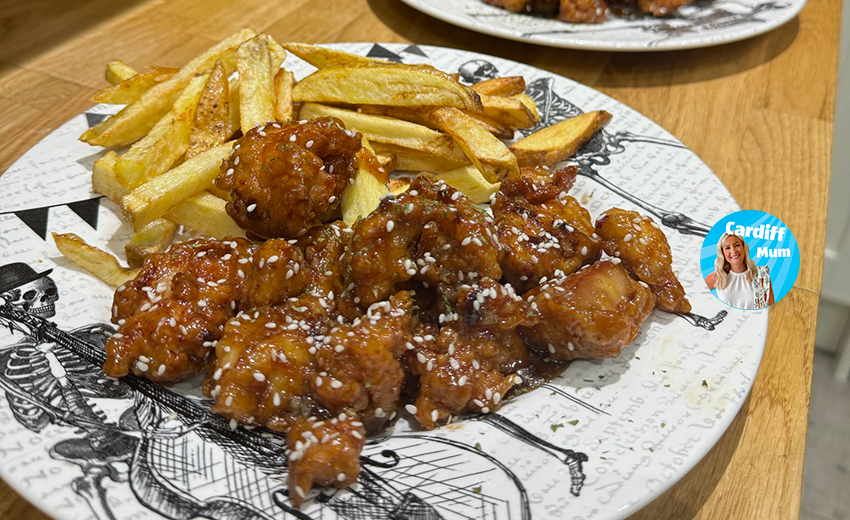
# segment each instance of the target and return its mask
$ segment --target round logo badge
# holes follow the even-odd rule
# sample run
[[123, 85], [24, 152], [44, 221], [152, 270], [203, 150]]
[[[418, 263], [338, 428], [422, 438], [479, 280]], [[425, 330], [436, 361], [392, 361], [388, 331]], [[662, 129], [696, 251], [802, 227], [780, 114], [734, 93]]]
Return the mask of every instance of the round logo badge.
[[767, 307], [783, 298], [794, 284], [799, 273], [800, 257], [797, 243], [789, 228], [778, 218], [762, 211], [746, 210], [733, 213], [719, 220], [712, 228], [704, 240], [700, 257], [701, 271], [707, 285], [718, 298], [728, 305], [742, 309], [759, 309]]

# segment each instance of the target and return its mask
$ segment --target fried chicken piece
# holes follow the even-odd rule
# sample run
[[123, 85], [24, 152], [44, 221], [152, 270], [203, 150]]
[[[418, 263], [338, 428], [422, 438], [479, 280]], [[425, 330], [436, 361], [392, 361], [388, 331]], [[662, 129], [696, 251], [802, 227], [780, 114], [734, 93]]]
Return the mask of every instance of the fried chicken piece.
[[341, 413], [338, 417], [322, 420], [313, 417], [296, 421], [287, 433], [287, 443], [290, 450], [288, 464], [288, 477], [287, 484], [294, 507], [300, 506], [313, 484], [343, 488], [354, 483], [360, 473], [360, 454], [365, 443], [365, 431], [361, 422]]
[[252, 249], [248, 240], [221, 241], [197, 239], [174, 246], [166, 252], [150, 256], [134, 280], [118, 288], [115, 293], [112, 320], [119, 325], [119, 331], [106, 343], [107, 360], [103, 370], [111, 377], [121, 377], [131, 371], [157, 381], [174, 381], [197, 372], [202, 368], [212, 345], [220, 337], [225, 322], [234, 315], [245, 285], [244, 279], [238, 275], [242, 258], [250, 261]]
[[662, 17], [671, 15], [677, 11], [681, 7], [691, 2], [693, 0], [637, 0], [637, 4], [640, 11], [645, 13], [649, 13], [656, 17]]
[[397, 358], [406, 351], [405, 345], [411, 341], [413, 302], [408, 292], [399, 292], [388, 301], [372, 304], [366, 315], [350, 324], [342, 324], [332, 329], [318, 348], [316, 359], [319, 372], [312, 380], [312, 391], [316, 401], [332, 414], [353, 410], [361, 418], [369, 432], [377, 432], [397, 407], [405, 374]]
[[505, 9], [509, 11], [517, 13], [526, 11], [529, 4], [532, 0], [484, 0], [484, 2], [497, 7]]
[[498, 408], [507, 392], [519, 382], [516, 371], [531, 364], [524, 340], [515, 329], [520, 326], [533, 326], [540, 319], [535, 311], [508, 286], [503, 286], [492, 280], [486, 280], [478, 284], [463, 286], [458, 293], [457, 312], [447, 315], [443, 320], [447, 325], [441, 328], [437, 337], [428, 334], [415, 336], [407, 360], [411, 373], [419, 376], [419, 392], [413, 407], [408, 409], [424, 428], [431, 429], [455, 416], [468, 412], [487, 413]]
[[612, 208], [603, 213], [596, 221], [596, 231], [602, 240], [602, 247], [608, 255], [619, 258], [627, 270], [635, 277], [648, 285], [656, 297], [656, 305], [659, 309], [667, 312], [684, 313], [690, 312], [691, 306], [685, 295], [684, 289], [673, 271], [671, 251], [665, 235], [660, 228], [651, 218], [634, 211]]
[[[312, 279], [309, 285], [308, 289], [311, 294], [324, 296], [330, 305], [328, 312], [334, 312], [346, 288], [343, 278], [346, 266], [343, 262], [343, 256], [354, 232], [342, 221], [337, 221], [313, 229], [299, 240], [299, 244], [305, 248], [305, 256], [312, 273]], [[358, 311], [351, 319], [360, 315]]]
[[560, 0], [560, 8], [557, 17], [558, 20], [570, 23], [601, 23], [606, 20], [607, 4], [606, 0]]
[[231, 198], [226, 207], [227, 212], [242, 228], [259, 237], [298, 238], [311, 228], [321, 224], [317, 217], [338, 202], [340, 194], [349, 185], [357, 170], [356, 154], [362, 146], [362, 137], [359, 133], [346, 129], [341, 121], [329, 117], [298, 123], [271, 123], [250, 130], [236, 142], [232, 153], [223, 163], [216, 185], [221, 189], [230, 190]]
[[520, 172], [520, 176], [514, 179], [506, 179], [501, 182], [499, 191], [509, 197], [521, 197], [533, 204], [541, 204], [554, 199], [561, 195], [566, 195], [574, 184], [577, 173], [577, 166], [570, 166], [556, 170], [541, 166], [523, 166]]
[[452, 286], [460, 281], [485, 278], [500, 279], [502, 274], [499, 265], [502, 253], [493, 227], [486, 219], [486, 215], [474, 207], [464, 195], [441, 181], [434, 183], [423, 177], [417, 177], [406, 192], [397, 197], [388, 197], [381, 201], [378, 210], [356, 223], [351, 243], [343, 261], [350, 266], [346, 274], [346, 282], [355, 284], [351, 296], [352, 302], [364, 308], [397, 292], [397, 284], [413, 279], [431, 286]]
[[332, 325], [317, 297], [303, 295], [276, 306], [266, 307], [241, 313], [227, 323], [224, 333], [216, 346], [215, 370], [206, 387], [214, 386], [210, 393], [215, 399], [214, 412], [232, 419], [241, 424], [266, 426], [271, 429], [286, 431], [296, 419], [313, 414], [313, 402], [310, 392], [312, 378], [316, 371], [315, 346]]
[[655, 301], [654, 295], [645, 286], [631, 278], [618, 258], [598, 262], [566, 277], [548, 281], [528, 292], [526, 298], [541, 316], [539, 323], [531, 327], [522, 327], [520, 331], [530, 343], [548, 350], [548, 357], [559, 360], [568, 360], [578, 358], [604, 358], [617, 356], [625, 346], [631, 343], [639, 333], [642, 324], [652, 311]]
[[[588, 212], [573, 198], [560, 189], [545, 191], [529, 181], [508, 185], [506, 193], [500, 192], [491, 206], [496, 223], [499, 239], [505, 251], [501, 266], [507, 280], [522, 292], [538, 284], [541, 280], [568, 275], [576, 271], [582, 266], [596, 261], [601, 255], [601, 244], [596, 235]], [[524, 198], [525, 193], [538, 203], [533, 203]], [[562, 179], [560, 188], [568, 185]]]
[[135, 279], [117, 290], [115, 294], [112, 321], [119, 324], [119, 331], [107, 344], [107, 361], [104, 368], [108, 375], [119, 378], [130, 371], [156, 381], [175, 381], [200, 371], [210, 353], [210, 348], [221, 337], [225, 322], [241, 309], [259, 305], [276, 303], [301, 292], [310, 276], [307, 269], [301, 276], [286, 278], [287, 266], [303, 261], [297, 248], [281, 240], [268, 241], [258, 249], [242, 238], [222, 241], [198, 239], [175, 245], [166, 252], [150, 256]]

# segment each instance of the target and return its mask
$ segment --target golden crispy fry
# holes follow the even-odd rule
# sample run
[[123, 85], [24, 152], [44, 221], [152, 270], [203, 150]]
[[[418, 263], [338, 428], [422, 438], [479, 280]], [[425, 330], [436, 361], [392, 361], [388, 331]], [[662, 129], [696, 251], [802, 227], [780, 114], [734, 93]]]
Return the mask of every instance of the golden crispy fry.
[[327, 103], [372, 104], [392, 106], [445, 106], [481, 112], [482, 108], [478, 94], [453, 79], [448, 75], [429, 66], [388, 63], [370, 63], [366, 64], [333, 65], [320, 69], [297, 83], [293, 91], [295, 102], [309, 101]]
[[359, 64], [370, 63], [386, 63], [386, 60], [379, 60], [365, 57], [339, 50], [306, 43], [289, 42], [282, 45], [288, 51], [314, 66], [320, 69], [328, 66], [337, 65]]
[[219, 59], [213, 68], [205, 85], [198, 101], [194, 119], [189, 137], [189, 146], [186, 152], [187, 159], [222, 143], [228, 139], [229, 109], [229, 87], [227, 74], [223, 64]]
[[132, 189], [168, 170], [188, 149], [192, 123], [199, 98], [210, 74], [209, 73], [192, 78], [171, 109], [151, 130], [144, 138], [134, 144], [119, 160], [115, 165], [116, 177], [122, 184]]
[[458, 109], [442, 107], [434, 109], [428, 114], [434, 124], [452, 136], [467, 156], [487, 180], [492, 183], [497, 182], [504, 178], [511, 178], [519, 176], [519, 169], [516, 158], [501, 141], [492, 135], [472, 118]]
[[277, 69], [281, 67], [282, 63], [285, 61], [287, 54], [283, 46], [272, 36], [268, 34], [264, 34], [260, 35], [266, 40], [269, 48], [271, 69], [273, 75], [276, 73]]
[[535, 132], [514, 144], [511, 148], [521, 166], [529, 166], [540, 165], [551, 166], [572, 156], [602, 128], [611, 120], [611, 114], [604, 111], [594, 111], [564, 120]]
[[61, 234], [53, 233], [53, 237], [57, 247], [62, 254], [77, 265], [112, 287], [118, 287], [135, 278], [139, 269], [129, 269], [122, 266], [114, 256], [107, 252], [88, 244], [78, 236], [74, 234]]
[[396, 159], [395, 155], [375, 155], [382, 168], [387, 172], [391, 172], [396, 170]]
[[203, 235], [221, 239], [228, 237], [244, 236], [245, 233], [227, 213], [225, 209], [226, 201], [208, 192], [200, 192], [190, 197], [185, 201], [179, 204], [166, 214], [167, 218], [182, 225], [190, 227]]
[[135, 229], [140, 229], [148, 223], [160, 217], [191, 196], [207, 189], [219, 173], [222, 161], [231, 151], [232, 143], [228, 142], [206, 151], [190, 159], [173, 169], [136, 188], [121, 200], [122, 210], [125, 216]]
[[[244, 236], [245, 233], [225, 211], [226, 198], [221, 198], [206, 192], [201, 192], [180, 203], [164, 216], [175, 223], [189, 227], [202, 234], [218, 238], [224, 238], [230, 236]], [[93, 188], [95, 192], [101, 193], [117, 203], [121, 204], [121, 198], [131, 192], [116, 180], [114, 172], [112, 168], [117, 159], [117, 154], [113, 151], [109, 151], [100, 159], [96, 161], [93, 173]]]
[[125, 253], [128, 263], [131, 268], [138, 268], [143, 265], [145, 258], [153, 254], [165, 251], [171, 244], [176, 234], [178, 226], [173, 222], [162, 218], [153, 221], [134, 233], [130, 240], [125, 246]]
[[386, 144], [375, 141], [371, 143], [376, 153], [380, 155], [390, 155], [395, 157], [395, 170], [418, 172], [422, 171], [439, 172], [451, 170], [471, 163], [470, 161], [462, 151], [459, 155], [451, 157], [442, 157], [426, 152], [398, 146], [391, 144]]
[[114, 85], [118, 84], [128, 79], [137, 74], [137, 71], [122, 60], [113, 60], [107, 64], [105, 72], [105, 80]]
[[293, 119], [293, 99], [292, 90], [295, 84], [295, 78], [293, 73], [285, 69], [281, 68], [275, 76], [274, 81], [275, 94], [274, 115], [277, 121], [287, 122]]
[[387, 185], [388, 174], [379, 163], [367, 139], [363, 137], [363, 146], [357, 154], [359, 167], [353, 183], [340, 195], [342, 216], [343, 220], [351, 227], [357, 220], [367, 215], [377, 208], [381, 198], [389, 192]]
[[481, 95], [481, 100], [483, 107], [483, 115], [496, 121], [513, 128], [531, 128], [536, 123], [538, 119], [521, 100], [514, 97]]
[[372, 143], [382, 143], [427, 153], [435, 156], [462, 162], [463, 152], [455, 143], [451, 136], [442, 133], [421, 125], [386, 116], [366, 114], [344, 109], [313, 103], [305, 103], [301, 108], [300, 116], [304, 119], [333, 116], [343, 121], [346, 127], [361, 132]]
[[536, 104], [528, 95], [524, 93], [520, 93], [511, 97], [518, 100], [522, 103], [528, 108], [532, 115], [535, 121], [539, 121], [540, 119]]
[[404, 178], [392, 178], [389, 182], [389, 189], [392, 194], [398, 195], [404, 192], [409, 188], [410, 184], [410, 179]]
[[491, 183], [485, 179], [479, 170], [473, 164], [435, 175], [436, 178], [444, 181], [454, 188], [462, 192], [474, 203], [485, 203], [489, 201], [492, 194], [497, 192], [500, 187], [500, 183]]
[[526, 88], [525, 79], [521, 76], [506, 77], [494, 78], [482, 81], [472, 85], [470, 87], [481, 95], [498, 96], [511, 96], [523, 93]]
[[508, 140], [513, 138], [515, 134], [515, 128], [478, 113], [471, 112], [467, 112], [467, 115], [474, 119], [486, 130], [499, 139]]
[[211, 68], [218, 59], [222, 59], [228, 72], [235, 70], [235, 60], [236, 48], [243, 42], [255, 36], [256, 32], [249, 29], [243, 29], [207, 50], [190, 62], [171, 78], [152, 87], [135, 102], [129, 105], [116, 114], [84, 132], [80, 139], [90, 144], [109, 147], [128, 145], [144, 137], [170, 108], [182, 91], [196, 75]]
[[92, 175], [92, 188], [94, 192], [102, 194], [114, 202], [119, 203], [121, 198], [131, 191], [119, 182], [116, 178], [114, 171], [114, 167], [119, 158], [116, 152], [109, 150], [94, 163]]
[[237, 52], [238, 59], [237, 65], [240, 81], [240, 123], [243, 133], [250, 129], [274, 119], [274, 81], [268, 44], [266, 38], [257, 37], [242, 43]]
[[227, 131], [228, 137], [232, 137], [236, 132], [240, 130], [240, 122], [241, 118], [240, 105], [240, 83], [238, 79], [232, 79], [229, 84], [229, 111]]
[[123, 104], [128, 104], [137, 101], [141, 96], [145, 92], [155, 85], [172, 77], [179, 69], [160, 67], [150, 67], [149, 72], [139, 73], [117, 84], [109, 86], [97, 92], [92, 96], [91, 100], [98, 103]]

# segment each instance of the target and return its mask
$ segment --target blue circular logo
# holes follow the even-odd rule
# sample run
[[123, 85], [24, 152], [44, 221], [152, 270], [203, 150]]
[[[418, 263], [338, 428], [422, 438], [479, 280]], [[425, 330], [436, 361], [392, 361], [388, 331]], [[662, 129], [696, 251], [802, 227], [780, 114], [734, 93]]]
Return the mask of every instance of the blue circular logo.
[[780, 300], [791, 289], [798, 275], [800, 264], [800, 257], [797, 243], [790, 229], [778, 218], [762, 211], [746, 210], [733, 213], [721, 219], [714, 225], [704, 240], [700, 256], [700, 265], [703, 277], [711, 290], [719, 299], [730, 306], [745, 309], [757, 309], [766, 307]]

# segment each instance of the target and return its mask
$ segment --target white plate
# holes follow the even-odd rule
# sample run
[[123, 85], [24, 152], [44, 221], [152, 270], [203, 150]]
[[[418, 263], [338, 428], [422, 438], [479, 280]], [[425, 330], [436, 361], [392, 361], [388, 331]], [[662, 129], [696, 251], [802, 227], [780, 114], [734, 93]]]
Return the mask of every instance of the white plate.
[[[368, 465], [355, 490], [329, 492], [318, 502], [315, 492], [301, 510], [311, 518], [379, 518], [394, 507], [414, 518], [623, 518], [657, 496], [691, 469], [722, 435], [745, 399], [757, 370], [766, 338], [767, 312], [728, 309], [707, 290], [698, 267], [702, 237], [665, 227], [679, 274], [696, 314], [709, 317], [728, 312], [712, 331], [693, 325], [694, 320], [655, 311], [635, 343], [614, 360], [574, 362], [563, 375], [544, 387], [510, 401], [486, 420], [468, 420], [429, 432], [415, 432], [402, 420], [391, 433], [367, 446]], [[92, 244], [119, 253], [130, 234], [115, 205], [90, 193], [90, 169], [101, 152], [76, 139], [97, 118], [117, 108], [101, 105], [70, 120], [29, 151], [0, 178], [0, 286], [12, 278], [11, 263], [22, 262], [55, 283], [58, 291], [54, 318], [59, 330], [47, 330], [39, 340], [24, 335], [25, 325], [0, 327], [0, 475], [33, 503], [59, 519], [124, 517], [187, 519], [201, 513], [212, 518], [291, 518], [276, 503], [287, 471], [275, 457], [273, 441], [239, 428], [238, 438], [225, 441], [197, 422], [205, 420], [204, 408], [182, 398], [170, 404], [154, 403], [170, 397], [155, 384], [148, 388], [106, 382], [64, 343], [68, 330], [89, 343], [100, 336], [109, 316], [112, 291], [59, 255], [48, 232], [75, 232]], [[399, 45], [344, 44], [352, 52], [403, 58], [407, 62], [431, 62], [442, 70], [524, 76], [545, 120], [550, 123], [578, 110], [605, 109], [615, 116], [609, 126], [579, 153], [581, 169], [573, 195], [585, 202], [594, 217], [611, 205], [657, 212], [680, 212], [695, 220], [689, 227], [697, 232], [738, 207], [721, 183], [695, 155], [650, 120], [599, 92], [527, 65], [457, 50]], [[311, 69], [294, 57], [287, 64], [300, 78]], [[175, 391], [192, 393], [184, 383]]]
[[489, 35], [548, 46], [589, 50], [616, 51], [662, 51], [706, 47], [738, 41], [756, 36], [777, 28], [795, 17], [807, 0], [699, 0], [678, 10], [673, 16], [666, 18], [654, 18], [648, 15], [634, 15], [619, 17], [609, 13], [607, 21], [601, 24], [571, 24], [548, 18], [512, 12], [486, 4], [481, 0], [401, 0], [406, 4], [429, 15], [454, 25]]

